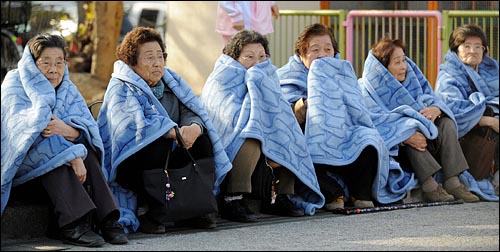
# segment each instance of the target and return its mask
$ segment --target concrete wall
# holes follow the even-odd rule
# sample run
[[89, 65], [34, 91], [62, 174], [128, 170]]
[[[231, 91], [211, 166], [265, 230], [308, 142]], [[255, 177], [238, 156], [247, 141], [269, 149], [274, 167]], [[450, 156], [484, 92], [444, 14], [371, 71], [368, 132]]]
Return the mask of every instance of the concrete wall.
[[[167, 66], [184, 78], [194, 91], [196, 95], [200, 94], [206, 80], [212, 71], [215, 62], [222, 53], [222, 42], [219, 34], [215, 32], [215, 20], [217, 9], [217, 1], [169, 1], [167, 4], [167, 26], [166, 43], [168, 55]], [[313, 10], [321, 8], [318, 0], [309, 2], [301, 1], [277, 1], [280, 10]]]

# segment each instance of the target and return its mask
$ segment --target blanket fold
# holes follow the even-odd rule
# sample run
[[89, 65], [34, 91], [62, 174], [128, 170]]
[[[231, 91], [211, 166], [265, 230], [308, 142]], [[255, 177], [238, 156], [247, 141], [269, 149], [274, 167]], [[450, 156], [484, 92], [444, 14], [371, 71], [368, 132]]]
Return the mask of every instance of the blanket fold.
[[233, 160], [246, 138], [252, 138], [260, 141], [263, 154], [293, 172], [296, 176], [295, 195], [291, 197], [292, 202], [305, 210], [306, 215], [313, 215], [316, 208], [321, 208], [324, 203], [324, 196], [321, 194], [312, 162], [304, 137], [290, 107], [281, 93], [276, 73], [276, 67], [270, 63], [270, 60], [260, 63], [247, 70], [238, 62], [226, 55], [221, 55], [217, 61], [214, 68], [207, 81], [200, 96], [201, 101], [221, 138], [222, 143], [229, 159]]
[[296, 55], [291, 57], [288, 63], [277, 71], [283, 93], [290, 104], [301, 98], [307, 98], [307, 110], [305, 132], [308, 147], [314, 163], [337, 166], [350, 164], [355, 161], [366, 147], [371, 146], [376, 149], [378, 156], [377, 172], [372, 187], [372, 197], [379, 202], [385, 204], [392, 203], [404, 198], [407, 191], [413, 188], [416, 184], [412, 174], [404, 172], [399, 165], [390, 157], [384, 141], [375, 127], [364, 104], [352, 66], [348, 61], [327, 57], [312, 61], [309, 71]]
[[[370, 111], [370, 115], [375, 125], [380, 132], [388, 147], [392, 151], [391, 155], [395, 155], [398, 150], [398, 144], [402, 142], [412, 135], [417, 130], [421, 132], [429, 139], [435, 139], [438, 133], [435, 125], [429, 120], [422, 116], [419, 112], [422, 109], [429, 106], [436, 106], [453, 121], [458, 129], [454, 114], [451, 110], [433, 91], [429, 83], [417, 65], [410, 59], [406, 57], [408, 65], [406, 80], [401, 83], [396, 79], [382, 63], [375, 58], [370, 50], [369, 54], [365, 62], [363, 76], [358, 80], [364, 97]], [[464, 183], [469, 191], [476, 190], [472, 187], [473, 183]], [[468, 176], [461, 176], [461, 180], [463, 183]], [[438, 184], [445, 181], [437, 179]], [[441, 177], [436, 174], [436, 178]]]
[[50, 82], [38, 69], [30, 52], [29, 47], [25, 47], [23, 55], [18, 64], [18, 69], [9, 72], [1, 86], [1, 166], [2, 214], [4, 210], [10, 195], [11, 186], [15, 186], [26, 182], [34, 178], [45, 174], [62, 165], [69, 165], [70, 161], [76, 158], [86, 158], [87, 150], [83, 144], [75, 144], [59, 135], [54, 135], [48, 138], [42, 137], [41, 133], [51, 119], [52, 114], [74, 128], [78, 129], [92, 147], [102, 156], [104, 152], [102, 141], [96, 123], [87, 107], [84, 99], [70, 79], [68, 70], [66, 66], [62, 82], [56, 91]]
[[[119, 222], [130, 232], [135, 232], [139, 225], [135, 212], [137, 207], [137, 200], [135, 194], [121, 187], [115, 181], [117, 167], [121, 162], [169, 131], [176, 123], [172, 121], [164, 108], [144, 80], [122, 61], [118, 60], [114, 65], [114, 71], [105, 94], [103, 103], [97, 121], [106, 152], [104, 160], [104, 167], [109, 174], [109, 183], [120, 207], [121, 215]], [[218, 194], [220, 184], [224, 176], [231, 169], [231, 164], [205, 111], [187, 83], [176, 73], [165, 67], [163, 79], [168, 86], [183, 104], [200, 117], [208, 130], [208, 134], [213, 146], [215, 161], [215, 173], [214, 194]]]
[[[449, 107], [453, 112], [457, 121], [458, 127], [459, 137], [463, 136], [473, 128], [479, 121], [487, 106], [490, 107], [498, 119], [499, 107], [499, 66], [497, 61], [486, 55], [480, 64], [478, 72], [474, 71], [471, 67], [467, 66], [461, 61], [456, 53], [449, 50], [445, 56], [445, 63], [440, 65], [436, 83], [435, 92]], [[472, 89], [471, 85], [477, 89], [476, 91]]]

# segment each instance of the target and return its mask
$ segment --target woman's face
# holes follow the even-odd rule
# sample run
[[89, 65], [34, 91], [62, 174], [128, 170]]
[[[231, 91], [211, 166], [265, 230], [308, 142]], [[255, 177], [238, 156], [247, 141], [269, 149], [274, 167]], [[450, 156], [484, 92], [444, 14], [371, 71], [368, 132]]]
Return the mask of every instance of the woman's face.
[[309, 69], [312, 61], [318, 58], [326, 57], [331, 56], [329, 57], [334, 57], [334, 50], [333, 45], [331, 39], [329, 35], [323, 35], [319, 36], [312, 36], [309, 41], [308, 48], [305, 55], [300, 57], [305, 66]]
[[465, 41], [458, 48], [458, 55], [461, 61], [465, 64], [470, 66], [474, 68], [482, 61], [485, 48], [483, 47], [481, 39], [478, 37], [467, 37]]
[[157, 41], [153, 41], [142, 44], [138, 46], [138, 50], [139, 54], [137, 60], [137, 65], [131, 67], [136, 73], [144, 79], [149, 86], [154, 86], [162, 77], [164, 73], [163, 68], [164, 70], [165, 59], [163, 58], [163, 54], [162, 50], [160, 46]]
[[258, 43], [253, 43], [244, 46], [237, 61], [243, 65], [247, 70], [251, 67], [268, 59], [269, 56], [266, 53], [264, 48], [262, 44]]
[[407, 64], [404, 52], [402, 48], [398, 47], [395, 48], [393, 52], [390, 59], [388, 67], [387, 67], [389, 71], [397, 80], [401, 82], [405, 80], [406, 76], [407, 68]]
[[66, 65], [66, 62], [64, 58], [64, 53], [62, 49], [57, 47], [52, 47], [50, 48], [45, 48], [41, 53], [39, 58], [37, 59], [36, 64], [37, 67], [43, 75], [47, 78], [54, 88], [55, 88], [61, 84], [63, 78]]

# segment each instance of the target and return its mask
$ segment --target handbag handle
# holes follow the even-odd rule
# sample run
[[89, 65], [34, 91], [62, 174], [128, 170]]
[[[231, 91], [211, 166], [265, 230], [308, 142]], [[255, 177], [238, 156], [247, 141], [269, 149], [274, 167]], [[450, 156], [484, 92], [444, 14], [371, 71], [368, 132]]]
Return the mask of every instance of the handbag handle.
[[180, 133], [179, 128], [178, 126], [174, 126], [175, 133], [176, 135], [177, 141], [180, 147], [184, 149], [187, 154], [195, 166], [197, 165], [196, 161], [195, 160], [188, 149], [187, 149], [184, 141], [181, 134]]
[[[177, 141], [179, 146], [184, 149], [187, 154], [193, 163], [193, 165], [197, 166], [197, 162], [196, 161], [193, 157], [188, 149], [186, 148], [185, 143], [179, 130], [178, 126], [174, 126], [174, 130], [176, 135]], [[171, 145], [167, 153], [167, 158], [165, 163], [164, 170], [168, 177], [168, 173], [167, 170], [171, 152], [172, 152], [172, 147]], [[173, 145], [173, 140], [172, 143]]]

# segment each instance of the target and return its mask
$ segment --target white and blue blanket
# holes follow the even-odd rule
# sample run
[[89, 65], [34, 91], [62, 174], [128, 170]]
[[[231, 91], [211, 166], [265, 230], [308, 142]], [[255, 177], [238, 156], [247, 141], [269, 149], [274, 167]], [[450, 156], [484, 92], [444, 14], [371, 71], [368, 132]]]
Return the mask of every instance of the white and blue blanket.
[[295, 195], [291, 197], [292, 202], [303, 209], [307, 215], [313, 215], [316, 208], [321, 208], [324, 204], [324, 197], [320, 191], [318, 182], [309, 152], [306, 145], [305, 139], [289, 105], [281, 93], [276, 73], [276, 67], [270, 63], [270, 60], [260, 63], [247, 70], [244, 66], [229, 56], [222, 54], [217, 61], [213, 71], [208, 78], [200, 97], [201, 102], [206, 109], [219, 135], [230, 160], [234, 159], [245, 139], [250, 138], [260, 140], [263, 154], [270, 159], [282, 165], [294, 173], [296, 177]]
[[[499, 65], [497, 61], [486, 55], [479, 65], [479, 72], [466, 65], [461, 61], [456, 53], [449, 50], [445, 57], [445, 63], [440, 65], [436, 83], [435, 92], [450, 108], [453, 112], [458, 125], [459, 138], [463, 136], [473, 128], [478, 123], [488, 105], [493, 110], [498, 118], [499, 110]], [[478, 90], [476, 91], [472, 90], [471, 84]]]
[[[417, 65], [407, 57], [406, 58], [408, 65], [407, 75], [405, 81], [401, 83], [394, 77], [382, 63], [375, 58], [370, 50], [369, 54], [365, 62], [362, 78], [358, 80], [370, 112], [373, 122], [385, 140], [392, 154], [397, 155], [398, 148], [398, 144], [404, 141], [412, 135], [417, 130], [421, 132], [429, 139], [436, 139], [438, 132], [436, 126], [429, 120], [420, 114], [419, 111], [424, 108], [430, 106], [437, 106], [450, 118], [456, 123], [455, 118], [453, 113], [443, 101], [433, 93], [431, 86]], [[468, 171], [460, 175], [460, 180], [466, 185], [468, 190], [477, 192], [481, 197], [488, 200], [495, 198], [488, 196], [490, 191], [484, 190], [480, 194], [481, 188], [487, 188], [489, 187], [481, 184], [473, 183], [470, 179]]]
[[406, 192], [410, 190], [417, 184], [412, 173], [407, 173], [390, 157], [384, 141], [375, 127], [364, 104], [352, 66], [348, 61], [327, 57], [314, 60], [308, 70], [297, 55], [290, 57], [289, 62], [277, 71], [279, 77], [282, 90], [289, 103], [293, 103], [300, 98], [307, 98], [307, 113], [305, 131], [308, 147], [314, 163], [338, 166], [350, 164], [355, 161], [366, 147], [372, 146], [377, 150], [378, 158], [377, 173], [372, 186], [372, 197], [382, 204], [392, 203], [402, 199], [406, 196]]
[[[135, 214], [137, 206], [136, 194], [123, 188], [115, 182], [117, 168], [120, 163], [155, 140], [167, 133], [176, 123], [172, 121], [164, 108], [144, 80], [122, 61], [118, 60], [114, 65], [114, 71], [105, 94], [104, 99], [98, 118], [98, 123], [105, 150], [104, 167], [109, 174], [109, 183], [120, 207], [121, 217], [119, 221], [130, 232], [135, 232], [140, 224]], [[187, 83], [176, 73], [165, 67], [163, 79], [168, 86], [183, 104], [202, 119], [208, 131], [209, 138], [212, 142], [215, 160], [215, 175], [214, 194], [218, 194], [220, 182], [232, 166], [212, 125], [205, 111]]]
[[429, 83], [417, 65], [406, 56], [406, 60], [408, 64], [407, 75], [405, 81], [401, 83], [397, 80], [379, 60], [375, 58], [370, 50], [368, 56], [365, 61], [363, 73], [362, 77], [358, 81], [367, 105], [371, 113], [372, 120], [384, 139], [392, 155], [397, 155], [398, 149], [398, 144], [404, 141], [418, 131], [424, 134], [427, 139], [435, 139], [438, 134], [437, 128], [432, 121], [420, 114], [419, 111], [430, 106], [435, 106], [440, 109], [456, 123], [453, 114], [450, 110], [433, 92]]
[[7, 203], [12, 186], [18, 185], [45, 174], [62, 165], [70, 165], [69, 161], [78, 158], [86, 158], [87, 150], [83, 144], [75, 144], [60, 135], [54, 135], [48, 138], [42, 137], [41, 133], [50, 121], [52, 113], [67, 124], [79, 130], [85, 138], [95, 149], [102, 156], [104, 149], [97, 125], [85, 103], [84, 99], [70, 79], [67, 66], [62, 82], [58, 88], [57, 92], [49, 81], [38, 69], [30, 52], [29, 47], [25, 47], [23, 55], [18, 64], [18, 69], [10, 71], [1, 85], [1, 204], [2, 215]]

